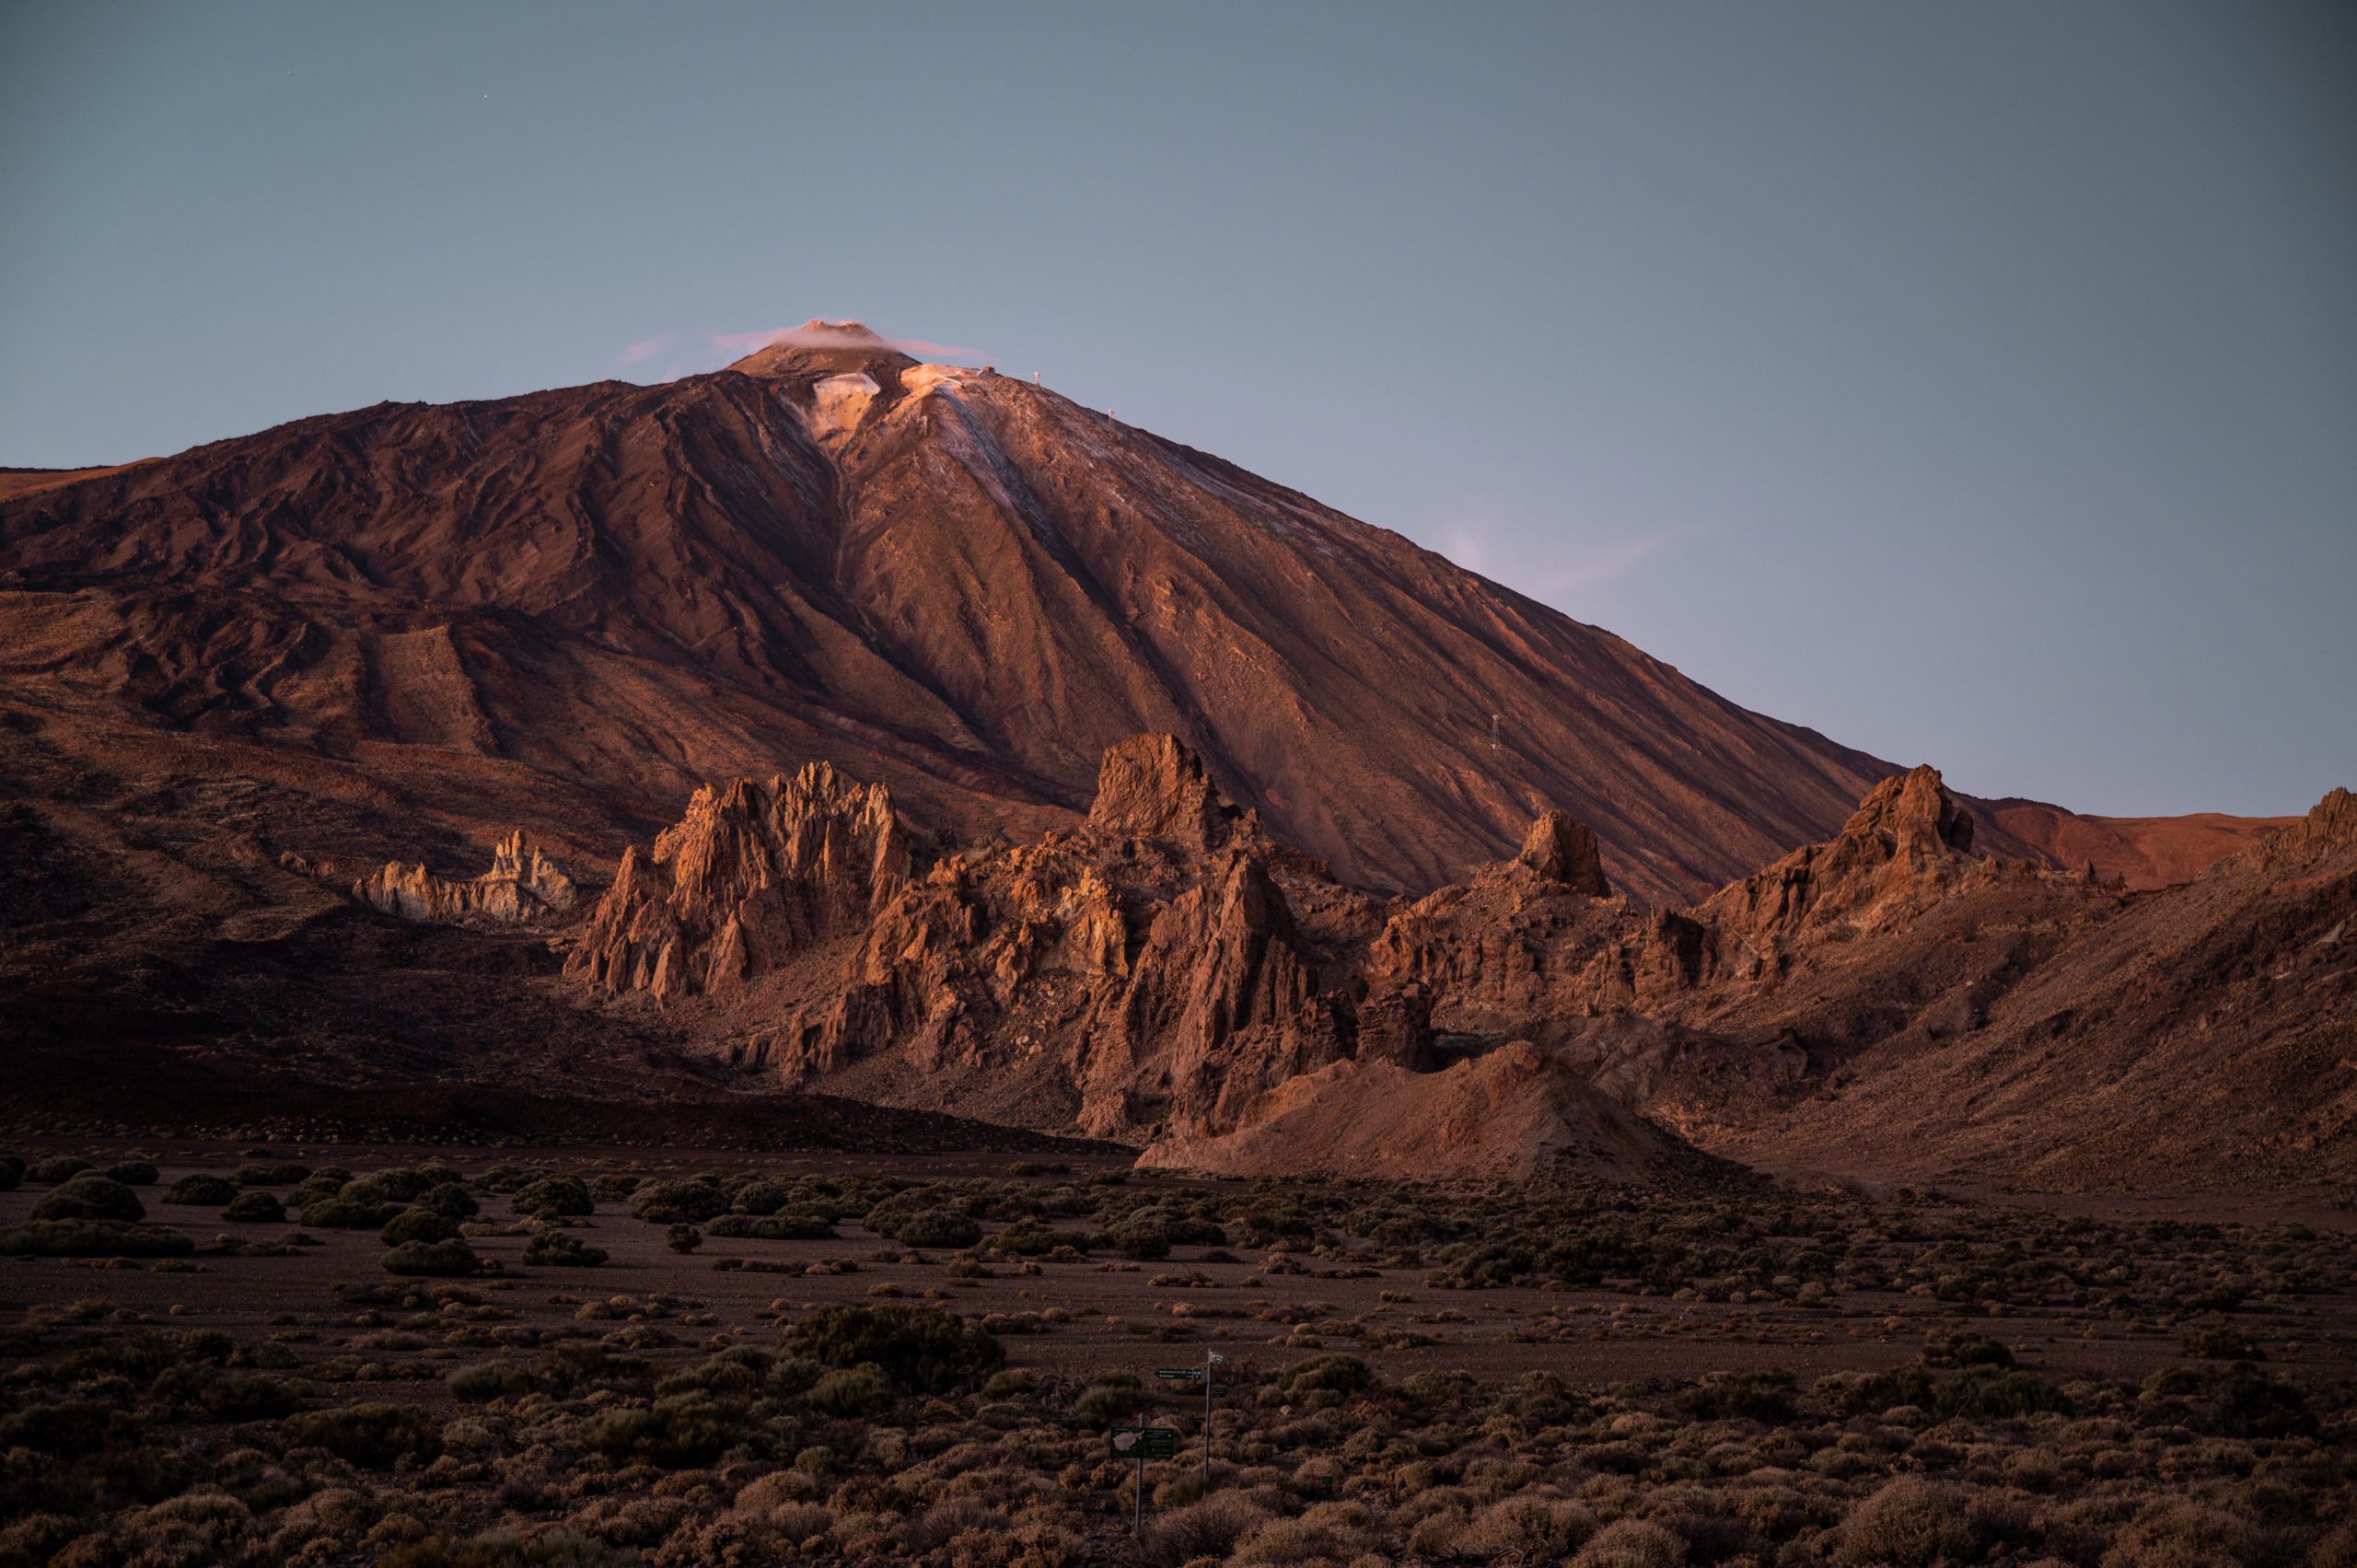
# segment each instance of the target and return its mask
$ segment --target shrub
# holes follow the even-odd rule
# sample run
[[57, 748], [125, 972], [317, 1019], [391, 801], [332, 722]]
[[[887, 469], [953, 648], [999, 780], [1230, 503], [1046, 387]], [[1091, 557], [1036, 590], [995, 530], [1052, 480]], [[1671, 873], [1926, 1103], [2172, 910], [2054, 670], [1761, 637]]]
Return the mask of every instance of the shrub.
[[1678, 1568], [1687, 1561], [1686, 1542], [1658, 1523], [1625, 1517], [1601, 1529], [1572, 1561], [1575, 1568]]
[[145, 1218], [145, 1209], [134, 1191], [104, 1176], [87, 1174], [77, 1176], [43, 1197], [31, 1211], [32, 1220], [94, 1220], [132, 1224]]
[[436, 1185], [417, 1199], [414, 1205], [454, 1220], [462, 1220], [475, 1216], [481, 1212], [478, 1202], [463, 1186], [454, 1182], [445, 1182]]
[[794, 1326], [789, 1342], [795, 1353], [838, 1370], [872, 1363], [899, 1386], [918, 1392], [941, 1393], [972, 1386], [1003, 1365], [1005, 1353], [995, 1339], [982, 1330], [935, 1307], [876, 1307], [841, 1303], [821, 1308]]
[[2033, 1373], [2018, 1370], [2000, 1372], [1981, 1367], [1957, 1376], [1939, 1389], [1937, 1407], [1944, 1415], [1967, 1414], [1987, 1419], [2004, 1419], [2048, 1411], [2068, 1414], [2073, 1410], [2070, 1400], [2059, 1389]]
[[1443, 1403], [1467, 1398], [1478, 1392], [1480, 1385], [1469, 1374], [1453, 1371], [1431, 1370], [1412, 1375], [1400, 1387], [1404, 1393], [1422, 1403]]
[[285, 1218], [285, 1212], [279, 1199], [271, 1192], [256, 1189], [242, 1192], [225, 1208], [221, 1216], [224, 1220], [235, 1223], [282, 1223]]
[[702, 1223], [728, 1211], [728, 1197], [714, 1183], [701, 1179], [660, 1181], [643, 1186], [632, 1194], [628, 1206], [633, 1216], [644, 1222], [656, 1224]]
[[163, 1201], [168, 1204], [216, 1207], [223, 1206], [235, 1200], [239, 1191], [236, 1185], [217, 1176], [192, 1175], [177, 1181], [166, 1191]]
[[21, 1185], [26, 1172], [26, 1166], [24, 1160], [13, 1156], [0, 1156], [0, 1191], [14, 1191]]
[[380, 1559], [380, 1568], [636, 1568], [644, 1561], [638, 1553], [613, 1547], [574, 1531], [562, 1529], [528, 1537], [499, 1530], [459, 1541], [441, 1533], [397, 1547]]
[[481, 1267], [481, 1259], [464, 1240], [456, 1238], [435, 1241], [410, 1241], [395, 1247], [385, 1257], [381, 1264], [388, 1272], [407, 1276], [458, 1276], [472, 1273]]
[[730, 1202], [730, 1213], [740, 1215], [760, 1216], [773, 1215], [795, 1200], [795, 1191], [789, 1184], [772, 1179], [763, 1178], [749, 1182], [736, 1191]]
[[1076, 1235], [1061, 1232], [1033, 1217], [1027, 1216], [1011, 1225], [991, 1238], [989, 1245], [993, 1251], [1028, 1257], [1041, 1257], [1052, 1252], [1058, 1246], [1069, 1244], [1077, 1238]]
[[135, 1160], [118, 1164], [104, 1173], [109, 1179], [129, 1186], [153, 1185], [158, 1180], [159, 1173], [156, 1166], [146, 1161]]
[[2009, 1347], [1986, 1334], [1963, 1330], [1947, 1330], [1933, 1334], [1927, 1341], [1922, 1358], [1926, 1365], [1960, 1368], [1981, 1366], [2010, 1368], [2015, 1364]]
[[0, 1255], [69, 1257], [168, 1257], [193, 1251], [193, 1243], [186, 1235], [168, 1227], [87, 1220], [68, 1220], [35, 1223], [0, 1230]]
[[1740, 1418], [1772, 1425], [1791, 1422], [1795, 1414], [1789, 1374], [1777, 1373], [1713, 1374], [1678, 1392], [1677, 1404], [1689, 1413], [1708, 1419]]
[[1974, 1551], [1976, 1544], [1962, 1501], [1953, 1491], [1905, 1475], [1887, 1483], [1852, 1510], [1839, 1531], [1841, 1560], [1859, 1564], [1887, 1565], [1890, 1568], [1928, 1568], [1941, 1558], [1965, 1559]]
[[751, 1215], [738, 1212], [715, 1217], [705, 1228], [709, 1235], [730, 1239], [751, 1239], [772, 1241], [832, 1239], [838, 1235], [833, 1225], [819, 1217], [805, 1214]]
[[401, 1206], [391, 1202], [366, 1202], [337, 1197], [308, 1204], [301, 1212], [301, 1221], [306, 1226], [337, 1229], [380, 1229], [401, 1210]]
[[298, 1412], [284, 1418], [279, 1428], [280, 1440], [288, 1448], [319, 1447], [361, 1468], [388, 1469], [404, 1458], [428, 1460], [440, 1455], [439, 1424], [423, 1409], [382, 1403], [360, 1403], [346, 1408]]
[[1240, 1539], [1270, 1517], [1267, 1511], [1236, 1492], [1221, 1492], [1168, 1513], [1150, 1527], [1147, 1537], [1147, 1554], [1151, 1561], [1173, 1567], [1198, 1559], [1226, 1560]]
[[2242, 1330], [2229, 1323], [2207, 1327], [2188, 1336], [2184, 1343], [2185, 1353], [2191, 1358], [2231, 1361], [2256, 1361], [2263, 1358], [2258, 1349]]
[[589, 1267], [604, 1264], [609, 1256], [607, 1249], [585, 1244], [562, 1231], [546, 1228], [536, 1235], [527, 1248], [523, 1260], [528, 1266]]
[[331, 1167], [318, 1170], [296, 1185], [284, 1201], [287, 1208], [298, 1210], [337, 1196], [345, 1183], [353, 1179], [350, 1171]]
[[96, 1168], [91, 1161], [69, 1156], [52, 1156], [34, 1162], [26, 1173], [29, 1179], [43, 1185], [59, 1185], [70, 1180], [75, 1177]]
[[702, 1244], [703, 1234], [692, 1225], [680, 1223], [669, 1225], [666, 1234], [667, 1244], [670, 1249], [684, 1256], [694, 1252]]
[[590, 1215], [595, 1210], [595, 1200], [587, 1186], [576, 1178], [551, 1176], [535, 1180], [514, 1193], [510, 1203], [517, 1214], [540, 1219]]
[[414, 1242], [442, 1242], [459, 1236], [458, 1225], [452, 1219], [427, 1209], [413, 1207], [403, 1210], [386, 1222], [379, 1232], [379, 1239], [389, 1248]]
[[1084, 1389], [1074, 1401], [1074, 1413], [1077, 1420], [1094, 1424], [1109, 1425], [1123, 1420], [1144, 1407], [1146, 1398], [1138, 1378], [1129, 1374], [1102, 1375]]
[[243, 1164], [233, 1172], [230, 1179], [241, 1187], [260, 1187], [290, 1186], [304, 1181], [313, 1174], [310, 1167], [290, 1162], [264, 1162]]
[[0, 1418], [0, 1449], [28, 1449], [49, 1456], [68, 1458], [128, 1447], [139, 1437], [140, 1423], [128, 1413], [92, 1400], [74, 1400], [56, 1402], [34, 1403]]
[[2212, 1429], [2228, 1435], [2273, 1438], [2316, 1435], [2319, 1428], [2317, 1418], [2298, 1388], [2261, 1376], [2253, 1369], [2239, 1365], [2218, 1382], [2210, 1415]]
[[1324, 1388], [1345, 1394], [1363, 1390], [1374, 1384], [1374, 1374], [1364, 1362], [1354, 1356], [1344, 1354], [1322, 1354], [1294, 1364], [1278, 1376], [1275, 1386], [1280, 1395], [1289, 1399]]
[[823, 1412], [845, 1419], [878, 1415], [890, 1407], [898, 1392], [891, 1379], [875, 1364], [865, 1364], [826, 1373], [810, 1389], [807, 1396], [812, 1405]]
[[972, 1246], [981, 1238], [981, 1228], [971, 1217], [953, 1210], [932, 1208], [892, 1216], [879, 1231], [906, 1246], [924, 1248], [960, 1248]]
[[581, 1440], [587, 1448], [611, 1458], [643, 1459], [672, 1469], [708, 1463], [748, 1438], [751, 1432], [745, 1412], [699, 1391], [657, 1400], [651, 1409], [613, 1410], [597, 1415], [582, 1426]]
[[445, 1381], [452, 1397], [463, 1402], [486, 1402], [498, 1398], [512, 1398], [544, 1390], [544, 1380], [526, 1367], [505, 1363], [488, 1363], [455, 1369]]
[[1558, 1562], [1596, 1535], [1597, 1524], [1592, 1514], [1578, 1502], [1524, 1493], [1495, 1503], [1474, 1517], [1454, 1544], [1458, 1551], [1469, 1551], [1483, 1559], [1534, 1562]]
[[536, 1179], [535, 1173], [512, 1163], [501, 1162], [493, 1165], [484, 1171], [475, 1184], [481, 1191], [494, 1194], [511, 1194], [521, 1190]]

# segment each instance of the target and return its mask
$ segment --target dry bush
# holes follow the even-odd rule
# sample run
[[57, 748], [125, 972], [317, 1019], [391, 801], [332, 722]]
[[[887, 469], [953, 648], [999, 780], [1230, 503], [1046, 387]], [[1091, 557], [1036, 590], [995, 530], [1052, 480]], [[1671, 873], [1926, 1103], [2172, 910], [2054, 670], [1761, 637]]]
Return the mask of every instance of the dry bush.
[[1455, 1550], [1484, 1558], [1550, 1562], [1580, 1549], [1597, 1534], [1599, 1525], [1592, 1513], [1577, 1501], [1527, 1494], [1511, 1495], [1482, 1509], [1455, 1539]]
[[78, 1220], [134, 1224], [145, 1218], [145, 1208], [131, 1187], [103, 1175], [85, 1174], [75, 1176], [41, 1199], [30, 1212], [34, 1222]]
[[1852, 1510], [1840, 1530], [1841, 1552], [1844, 1562], [1899, 1568], [1928, 1568], [1940, 1558], [1961, 1558], [1975, 1548], [1974, 1535], [1967, 1520], [1965, 1503], [1956, 1492], [1910, 1476], [1891, 1481]]
[[1150, 1561], [1172, 1568], [1200, 1557], [1225, 1558], [1243, 1536], [1270, 1520], [1270, 1511], [1239, 1493], [1225, 1490], [1159, 1516], [1146, 1533], [1145, 1553]]
[[1681, 1538], [1655, 1522], [1623, 1517], [1599, 1530], [1572, 1560], [1574, 1568], [1680, 1568], [1687, 1561], [1687, 1545]]
[[454, 1238], [433, 1241], [408, 1241], [390, 1249], [380, 1264], [390, 1274], [417, 1277], [456, 1277], [473, 1273], [482, 1266], [481, 1258], [464, 1239]]

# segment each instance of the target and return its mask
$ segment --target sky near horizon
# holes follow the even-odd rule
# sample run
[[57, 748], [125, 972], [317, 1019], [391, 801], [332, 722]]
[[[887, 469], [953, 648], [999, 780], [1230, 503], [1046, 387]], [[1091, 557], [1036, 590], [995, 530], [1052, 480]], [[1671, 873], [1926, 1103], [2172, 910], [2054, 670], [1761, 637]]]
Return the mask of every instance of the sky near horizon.
[[122, 461], [381, 400], [444, 401], [713, 369], [758, 332], [835, 316], [988, 362], [1287, 483], [1630, 640], [1735, 700], [1900, 762], [1933, 761], [1956, 787], [2117, 814], [2301, 812], [2357, 764], [2357, 10], [2323, 5], [2034, 4], [928, 6], [35, 4], [0, 0], [0, 465]]

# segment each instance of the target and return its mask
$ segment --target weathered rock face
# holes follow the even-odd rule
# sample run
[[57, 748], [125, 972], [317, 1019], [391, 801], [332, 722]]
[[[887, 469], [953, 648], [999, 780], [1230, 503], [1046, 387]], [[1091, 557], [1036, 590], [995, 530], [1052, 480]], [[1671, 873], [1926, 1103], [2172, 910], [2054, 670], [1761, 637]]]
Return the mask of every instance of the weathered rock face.
[[1084, 1063], [1081, 1126], [1100, 1134], [1170, 1121], [1188, 1126], [1233, 1124], [1247, 1101], [1283, 1080], [1352, 1055], [1356, 1031], [1348, 996], [1318, 988], [1316, 960], [1266, 866], [1240, 854], [1207, 868], [1208, 876], [1157, 913], [1119, 1003], [1111, 1008], [1108, 1038]]
[[576, 896], [572, 880], [518, 830], [498, 842], [491, 870], [469, 881], [434, 876], [424, 865], [392, 863], [354, 883], [353, 895], [383, 912], [420, 922], [472, 926], [547, 924], [572, 909]]
[[1536, 818], [1524, 842], [1517, 861], [1549, 881], [1562, 883], [1573, 892], [1594, 898], [1609, 897], [1610, 889], [1602, 868], [1598, 845], [1593, 831], [1562, 812], [1550, 808]]
[[1100, 766], [1096, 797], [1089, 815], [1089, 826], [1100, 833], [1164, 840], [1192, 853], [1206, 853], [1225, 842], [1237, 813], [1222, 800], [1201, 758], [1169, 734], [1144, 734], [1122, 740], [1108, 749]]
[[[1547, 810], [1535, 819], [1517, 857], [1480, 867], [1468, 885], [1446, 888], [1414, 902], [1400, 901], [1368, 948], [1363, 967], [1370, 1010], [1387, 1015], [1403, 1005], [1427, 1020], [1427, 1030], [1447, 1035], [1550, 1040], [1598, 1000], [1599, 988], [1589, 973], [1629, 924], [1629, 908], [1612, 897], [1599, 864], [1593, 833], [1560, 811]], [[1419, 994], [1411, 1001], [1394, 1001], [1411, 988]]]
[[[1113, 747], [1086, 824], [1016, 846], [911, 840], [884, 795], [815, 767], [791, 782], [702, 792], [649, 854], [633, 850], [584, 933], [573, 969], [610, 993], [662, 998], [684, 1033], [800, 1088], [1148, 1143], [1157, 1163], [1248, 1172], [1301, 1168], [1488, 1175], [1667, 1172], [1692, 1156], [1677, 1139], [1756, 1159], [1852, 1139], [1872, 1168], [1922, 1170], [1926, 1150], [1981, 1148], [1959, 1106], [2008, 1105], [2003, 1150], [2039, 1144], [2053, 1169], [2070, 1156], [2039, 1109], [2076, 1094], [2080, 1120], [2123, 1117], [2102, 1094], [2149, 1047], [2192, 1059], [2214, 1026], [2261, 1043], [2272, 1096], [2329, 1102], [2287, 1133], [2286, 1162], [2320, 1162], [2357, 1113], [2329, 1065], [2295, 1081], [2286, 1063], [2340, 1060], [2357, 971], [2357, 807], [2346, 795], [2188, 885], [2138, 897], [2086, 874], [1975, 857], [1973, 820], [1928, 768], [1873, 787], [1834, 839], [1799, 851], [1689, 908], [1640, 910], [1608, 892], [1581, 825], [1544, 813], [1517, 854], [1422, 899], [1382, 901], [1347, 888], [1223, 802], [1200, 761], [1167, 736]], [[2115, 1063], [2094, 1086], [2063, 1081], [2082, 1051]]]
[[1968, 878], [1994, 875], [1994, 863], [1972, 856], [1973, 819], [1945, 788], [1937, 770], [1920, 767], [1875, 785], [1832, 842], [1802, 847], [1759, 873], [1732, 884], [1705, 900], [1695, 914], [1706, 932], [1710, 974], [1747, 980], [1781, 974], [1800, 948], [1829, 933], [1858, 934], [1905, 921], [1948, 895]]
[[[2252, 853], [2271, 867], [2289, 867], [2312, 860], [2340, 856], [2357, 848], [2357, 796], [2345, 787], [2337, 787], [2328, 792], [2306, 816], [2263, 840]], [[2231, 876], [2247, 867], [2249, 854], [2219, 864], [2212, 872]]]
[[[1350, 1054], [1356, 1036], [1345, 982], [1350, 933], [1373, 927], [1373, 900], [1335, 886], [1314, 863], [1261, 837], [1252, 819], [1222, 800], [1200, 759], [1168, 735], [1149, 735], [1112, 747], [1086, 827], [1023, 847], [942, 849], [922, 865], [883, 796], [810, 772], [774, 796], [739, 784], [719, 796], [704, 790], [648, 857], [632, 850], [575, 954], [574, 970], [604, 989], [717, 1006], [736, 1061], [775, 1069], [789, 1082], [900, 1101], [986, 1109], [1012, 1119], [1121, 1135], [1172, 1121], [1208, 1124], [1283, 1078]], [[1383, 1051], [1402, 1061], [1417, 1055], [1413, 1009], [1387, 1012]], [[1288, 884], [1310, 897], [1308, 929], [1290, 906]]]
[[610, 992], [646, 991], [661, 1000], [739, 986], [830, 936], [864, 928], [877, 905], [900, 888], [911, 873], [911, 847], [884, 784], [854, 784], [820, 761], [763, 786], [741, 779], [722, 791], [698, 789], [682, 821], [658, 838], [650, 855], [630, 848], [569, 960], [568, 970]]

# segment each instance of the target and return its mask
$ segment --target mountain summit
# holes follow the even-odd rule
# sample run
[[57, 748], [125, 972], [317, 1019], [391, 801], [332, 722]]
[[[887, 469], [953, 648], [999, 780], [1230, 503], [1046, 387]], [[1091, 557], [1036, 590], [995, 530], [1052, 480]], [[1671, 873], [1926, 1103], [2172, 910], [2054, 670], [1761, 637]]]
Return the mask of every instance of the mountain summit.
[[1558, 806], [1595, 830], [1610, 885], [1644, 900], [1685, 900], [1834, 829], [1889, 764], [1730, 703], [1622, 641], [1278, 485], [1011, 377], [917, 361], [857, 322], [811, 321], [720, 372], [647, 388], [611, 382], [479, 403], [389, 404], [315, 419], [0, 499], [0, 604], [19, 651], [0, 672], [0, 697], [63, 754], [91, 756], [166, 734], [258, 749], [308, 787], [398, 796], [402, 840], [351, 845], [376, 865], [513, 831], [609, 858], [711, 779], [768, 776], [823, 759], [887, 783], [921, 824], [1029, 832], [1079, 819], [1108, 747], [1141, 731], [1177, 735], [1200, 755], [1225, 796], [1356, 883], [1421, 890], [1512, 852], [1537, 810]]

